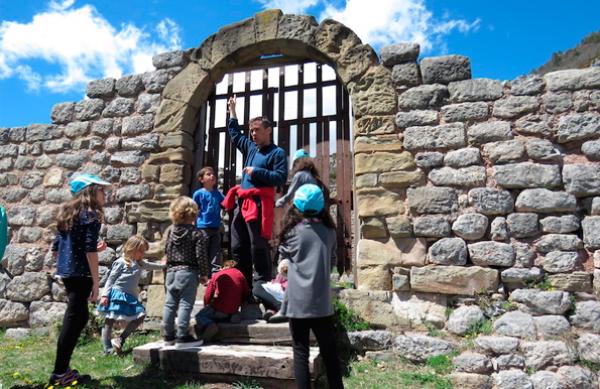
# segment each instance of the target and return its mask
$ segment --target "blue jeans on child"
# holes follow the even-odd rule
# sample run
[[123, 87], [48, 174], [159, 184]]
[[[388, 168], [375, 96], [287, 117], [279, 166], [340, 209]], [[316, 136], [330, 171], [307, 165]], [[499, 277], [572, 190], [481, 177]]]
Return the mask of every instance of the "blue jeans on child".
[[[163, 321], [166, 338], [172, 338], [176, 335], [179, 339], [189, 334], [188, 329], [192, 310], [195, 302], [198, 284], [198, 271], [194, 269], [185, 268], [173, 271], [169, 270], [166, 277], [166, 296], [163, 314]], [[176, 315], [178, 322], [177, 328], [175, 334], [175, 319]]]
[[212, 306], [208, 305], [201, 310], [197, 313], [195, 317], [198, 329], [202, 330], [208, 326], [216, 321], [222, 321], [227, 320], [232, 316], [229, 314], [227, 314], [217, 310], [215, 310]]

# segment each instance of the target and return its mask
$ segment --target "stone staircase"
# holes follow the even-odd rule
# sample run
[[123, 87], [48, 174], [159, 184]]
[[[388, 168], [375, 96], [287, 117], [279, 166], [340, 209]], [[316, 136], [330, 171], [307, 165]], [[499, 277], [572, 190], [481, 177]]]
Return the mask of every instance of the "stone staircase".
[[[233, 382], [251, 380], [266, 388], [281, 388], [294, 387], [293, 356], [288, 323], [269, 324], [262, 320], [252, 320], [246, 319], [239, 323], [219, 323], [219, 331], [212, 341], [199, 347], [177, 349], [173, 346], [164, 347], [163, 342], [154, 342], [134, 348], [133, 357], [136, 362], [148, 363], [166, 372], [173, 374], [186, 374], [210, 382]], [[319, 352], [317, 347], [311, 347], [309, 365], [314, 380], [318, 376], [320, 363]], [[202, 306], [197, 302], [194, 312]]]

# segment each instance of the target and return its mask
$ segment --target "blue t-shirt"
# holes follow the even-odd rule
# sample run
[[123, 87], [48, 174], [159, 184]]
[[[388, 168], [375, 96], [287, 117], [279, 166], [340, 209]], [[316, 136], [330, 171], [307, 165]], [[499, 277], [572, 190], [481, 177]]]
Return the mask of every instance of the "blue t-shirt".
[[79, 215], [78, 220], [74, 221], [70, 231], [59, 231], [53, 244], [52, 251], [58, 252], [57, 265], [57, 275], [65, 278], [79, 276], [91, 276], [86, 254], [92, 252], [97, 252], [98, 237], [101, 225], [95, 211], [82, 211]]
[[221, 223], [220, 210], [220, 203], [223, 201], [224, 197], [222, 193], [216, 189], [209, 191], [203, 188], [196, 191], [193, 195], [193, 199], [198, 206], [199, 212], [196, 224], [196, 228], [219, 228]]

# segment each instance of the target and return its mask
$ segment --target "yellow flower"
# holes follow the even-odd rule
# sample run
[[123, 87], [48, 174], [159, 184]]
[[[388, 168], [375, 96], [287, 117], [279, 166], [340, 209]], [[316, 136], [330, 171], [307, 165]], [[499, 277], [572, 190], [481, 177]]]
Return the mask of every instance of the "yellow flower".
[[54, 389], [54, 387], [55, 386], [51, 385], [46, 388], [47, 389]]
[[71, 389], [71, 386], [68, 386], [64, 389]]
[[72, 386], [73, 384], [74, 386], [78, 384], [78, 382], [79, 381], [75, 380], [72, 382]]
[[13, 378], [16, 378], [20, 376], [20, 373], [17, 371], [13, 373]]

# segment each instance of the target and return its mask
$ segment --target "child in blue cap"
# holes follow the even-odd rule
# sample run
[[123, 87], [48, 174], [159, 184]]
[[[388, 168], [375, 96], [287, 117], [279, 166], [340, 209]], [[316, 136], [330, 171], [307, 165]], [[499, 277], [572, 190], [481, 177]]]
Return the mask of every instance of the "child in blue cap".
[[57, 216], [57, 235], [52, 247], [53, 254], [57, 259], [57, 270], [56, 275], [63, 281], [68, 297], [67, 308], [64, 315], [61, 331], [57, 343], [57, 350], [54, 370], [50, 378], [50, 385], [63, 386], [68, 386], [90, 379], [88, 375], [83, 376], [69, 366], [71, 357], [80, 335], [88, 320], [87, 300], [95, 302], [98, 296], [99, 288], [98, 253], [106, 248], [106, 244], [102, 242], [98, 243], [99, 233], [103, 219], [103, 207], [105, 203], [104, 187], [111, 185], [93, 174], [79, 174], [70, 179], [70, 187], [73, 199], [62, 205]]
[[318, 185], [322, 190], [326, 191], [325, 196], [327, 200], [328, 196], [328, 192], [320, 177], [319, 173], [315, 165], [313, 160], [307, 152], [303, 149], [300, 149], [295, 152], [292, 168], [292, 179], [286, 194], [277, 200], [275, 206], [279, 208], [283, 207], [288, 202], [293, 198], [296, 191], [299, 187], [305, 184], [311, 184]]
[[298, 388], [311, 388], [308, 360], [309, 356], [309, 335], [311, 329], [317, 340], [327, 373], [329, 388], [343, 388], [342, 378], [334, 333], [332, 295], [330, 285], [330, 273], [336, 261], [336, 238], [335, 225], [325, 206], [325, 198], [320, 187], [313, 184], [304, 184], [296, 190], [292, 204], [285, 216], [281, 233], [279, 250], [281, 258], [289, 260], [287, 287], [280, 313], [289, 319], [289, 325], [293, 343], [294, 365], [294, 373]]

